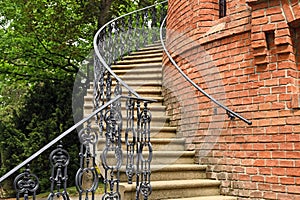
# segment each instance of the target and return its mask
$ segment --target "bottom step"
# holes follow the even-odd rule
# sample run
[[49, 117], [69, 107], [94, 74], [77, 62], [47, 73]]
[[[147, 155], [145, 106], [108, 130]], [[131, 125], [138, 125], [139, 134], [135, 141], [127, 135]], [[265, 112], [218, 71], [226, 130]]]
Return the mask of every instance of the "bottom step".
[[200, 197], [196, 197], [186, 198], [170, 199], [168, 200], [237, 200], [237, 197], [227, 196], [204, 196]]
[[[189, 198], [197, 196], [214, 196], [219, 195], [219, 188], [220, 182], [215, 180], [199, 179], [195, 179], [193, 180], [185, 180], [159, 181], [155, 181], [151, 182], [152, 189], [152, 193], [149, 198], [149, 200], [175, 199], [178, 198]], [[121, 183], [120, 186], [122, 198], [127, 200], [135, 199], [135, 186], [133, 183], [132, 185]]]

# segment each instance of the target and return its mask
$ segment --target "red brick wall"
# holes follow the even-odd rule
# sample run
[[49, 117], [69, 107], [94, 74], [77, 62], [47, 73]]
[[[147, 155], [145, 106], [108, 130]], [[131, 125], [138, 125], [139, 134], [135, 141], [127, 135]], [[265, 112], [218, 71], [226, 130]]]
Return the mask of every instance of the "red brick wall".
[[183, 71], [199, 86], [225, 105], [253, 122], [250, 126], [237, 119], [230, 121], [224, 112], [199, 92], [194, 89], [178, 72], [165, 56], [163, 69], [164, 91], [168, 114], [171, 115], [171, 123], [178, 126], [179, 133], [186, 138], [186, 147], [197, 151], [195, 162], [208, 165], [208, 176], [222, 181], [221, 190], [223, 194], [240, 196], [240, 199], [300, 199], [300, 108], [299, 104], [300, 34], [300, 5], [298, 1], [292, 0], [271, 0], [267, 1], [253, 0], [235, 0], [227, 1], [227, 16], [218, 20], [218, 6], [216, 0], [169, 0], [169, 9], [167, 27], [167, 45], [172, 55]]

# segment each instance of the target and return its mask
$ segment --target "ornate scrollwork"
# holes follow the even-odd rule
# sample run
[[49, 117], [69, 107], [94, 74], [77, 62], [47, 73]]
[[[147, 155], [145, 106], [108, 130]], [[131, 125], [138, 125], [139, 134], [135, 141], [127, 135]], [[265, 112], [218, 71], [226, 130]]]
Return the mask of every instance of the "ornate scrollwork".
[[96, 132], [92, 130], [91, 126], [91, 122], [89, 120], [87, 127], [82, 129], [79, 133], [79, 139], [81, 143], [80, 154], [79, 153], [80, 159], [80, 167], [77, 172], [75, 180], [76, 186], [79, 193], [79, 197], [81, 200], [84, 195], [85, 195], [85, 199], [88, 200], [89, 198], [89, 194], [91, 194], [93, 200], [94, 198], [96, 189], [98, 188], [99, 179], [98, 177], [98, 173], [96, 169], [96, 164], [95, 160], [96, 154], [96, 146], [98, 142], [98, 136]]
[[104, 178], [105, 190], [105, 194], [102, 199], [120, 199], [119, 187], [120, 177], [120, 170], [122, 163], [123, 158], [123, 154], [121, 144], [122, 117], [120, 107], [111, 106], [113, 107], [105, 113], [106, 131], [106, 140], [105, 147], [101, 155], [101, 159], [103, 167], [105, 171]]
[[[152, 117], [152, 116], [147, 106], [147, 102], [146, 104], [145, 102], [143, 112], [140, 112], [140, 108], [138, 108], [138, 130], [137, 147], [138, 151], [137, 168], [138, 172], [137, 173], [137, 180], [138, 178], [136, 197], [138, 200], [140, 192], [142, 194], [144, 199], [147, 200], [152, 191], [152, 188], [150, 184], [150, 179], [151, 173], [150, 164], [152, 160], [153, 152], [152, 145], [150, 139], [150, 124]], [[148, 150], [148, 156], [146, 159], [143, 155], [143, 152], [146, 147]]]
[[[57, 148], [58, 149], [53, 150], [50, 155], [49, 158], [52, 169], [50, 180], [51, 182], [51, 191], [48, 197], [48, 200], [53, 200], [55, 196], [57, 197], [61, 197], [65, 200], [69, 200], [69, 196], [67, 192], [67, 182], [68, 178], [67, 171], [67, 167], [69, 163], [70, 157], [67, 151], [62, 148], [62, 144], [59, 144]], [[55, 188], [58, 190], [54, 191], [54, 189]]]
[[17, 193], [16, 199], [18, 200], [20, 199], [20, 195], [23, 194], [24, 198], [24, 200], [28, 200], [30, 195], [34, 196], [33, 197], [33, 200], [35, 200], [36, 196], [36, 192], [39, 187], [39, 180], [37, 176], [33, 174], [30, 173], [29, 165], [28, 165], [24, 172], [20, 174], [15, 178], [14, 183], [14, 187]]
[[128, 183], [131, 184], [132, 184], [132, 179], [135, 173], [134, 158], [135, 149], [136, 141], [136, 133], [134, 127], [134, 101], [131, 99], [127, 99], [126, 103], [127, 119], [127, 127], [125, 133], [125, 140], [127, 152], [126, 167], [126, 174], [128, 178]]
[[[138, 94], [113, 73], [109, 73], [112, 69], [112, 64], [116, 64], [116, 60], [122, 60], [123, 56], [127, 55], [141, 47], [157, 40], [159, 34], [158, 31], [166, 13], [167, 0], [163, 2], [140, 10], [111, 21], [101, 28], [95, 37], [99, 37], [103, 40], [94, 40], [97, 42], [95, 51], [99, 51], [100, 55], [99, 60], [106, 69], [97, 73], [98, 96], [95, 96], [95, 101], [100, 101], [94, 105], [102, 106], [115, 97], [122, 95], [122, 89], [126, 89], [129, 93], [135, 95], [131, 99], [130, 94], [126, 104], [126, 114], [127, 114], [125, 135], [126, 153], [126, 173], [128, 177], [128, 182], [132, 184], [134, 175], [136, 176], [137, 184], [137, 199], [141, 193], [146, 200], [151, 193], [150, 176], [150, 163], [152, 159], [152, 147], [150, 141], [150, 128], [151, 114], [148, 109], [146, 104], [143, 110], [140, 109], [140, 104], [137, 105], [137, 124], [135, 128], [134, 123], [134, 109], [136, 98], [140, 98]], [[102, 112], [98, 113], [96, 122], [99, 127], [100, 135], [105, 135], [105, 148], [102, 150], [101, 157], [102, 164], [105, 171], [104, 177], [105, 191], [104, 199], [119, 199], [119, 169], [123, 158], [123, 154], [121, 144], [122, 120], [121, 107], [121, 99], [115, 101]], [[142, 156], [142, 152], [149, 150], [149, 155], [146, 159]], [[95, 66], [95, 70], [103, 69]]]

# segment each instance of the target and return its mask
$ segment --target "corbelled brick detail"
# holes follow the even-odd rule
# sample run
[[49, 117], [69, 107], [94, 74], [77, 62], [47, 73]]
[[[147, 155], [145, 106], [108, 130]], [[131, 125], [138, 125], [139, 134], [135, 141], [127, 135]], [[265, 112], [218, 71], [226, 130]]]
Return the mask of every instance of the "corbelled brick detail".
[[168, 109], [168, 114], [172, 116], [171, 124], [178, 126], [180, 134], [186, 138], [186, 147], [197, 151], [196, 163], [207, 164], [210, 178], [222, 180], [222, 185], [221, 189], [223, 194], [239, 196], [239, 199], [300, 199], [300, 104], [299, 100], [300, 38], [300, 2], [293, 0], [227, 0], [227, 16], [218, 20], [218, 1], [208, 0], [169, 0], [169, 8], [167, 28], [167, 42], [168, 48], [175, 60], [181, 68], [193, 81], [207, 92], [227, 106], [253, 122], [251, 127], [239, 120], [229, 121], [224, 112], [191, 86], [178, 72], [164, 55], [164, 73], [163, 77], [165, 101]]

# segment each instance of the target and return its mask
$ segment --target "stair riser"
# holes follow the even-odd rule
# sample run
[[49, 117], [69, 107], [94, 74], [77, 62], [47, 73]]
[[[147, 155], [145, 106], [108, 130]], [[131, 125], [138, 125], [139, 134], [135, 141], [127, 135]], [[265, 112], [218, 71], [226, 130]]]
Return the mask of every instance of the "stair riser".
[[132, 64], [136, 64], [149, 63], [162, 62], [162, 58], [160, 57], [154, 57], [152, 58], [143, 58], [145, 59], [140, 58], [132, 60], [133, 59], [131, 59], [126, 60], [128, 59], [125, 60], [119, 61], [115, 64], [119, 65], [122, 64], [120, 65]]
[[[150, 97], [148, 97], [149, 99], [156, 100], [156, 102], [150, 103], [148, 105], [149, 108], [152, 112], [152, 108], [154, 110], [159, 110], [153, 107], [159, 107], [163, 106], [165, 111], [165, 106], [163, 104], [162, 99]], [[94, 108], [92, 101], [93, 103], [93, 97], [88, 96], [84, 98], [84, 109], [93, 109], [93, 106]], [[124, 98], [122, 101], [121, 99], [121, 104], [124, 105], [126, 105], [126, 101]], [[143, 102], [141, 102], [142, 107], [143, 106]], [[92, 114], [90, 113], [85, 113], [88, 114]]]
[[[160, 117], [156, 116], [152, 116], [151, 125], [153, 127], [161, 127], [161, 128], [169, 125], [169, 118]], [[126, 126], [126, 120], [124, 116], [123, 121], [123, 126]], [[95, 124], [95, 119], [93, 118], [92, 117], [91, 124]], [[135, 119], [134, 122], [135, 126], [137, 123], [137, 119]], [[84, 117], [86, 117], [89, 115], [84, 115]], [[105, 122], [103, 122], [104, 124], [105, 126]]]
[[[151, 138], [176, 138], [176, 132], [168, 132], [156, 130], [151, 130]], [[98, 127], [94, 126], [92, 126], [92, 129], [98, 133], [99, 132]], [[122, 133], [123, 137], [125, 134], [124, 130]]]
[[[153, 190], [152, 193], [148, 199], [151, 200], [160, 200], [173, 198], [192, 197], [197, 196], [201, 196], [218, 195], [219, 193], [219, 188], [217, 187], [213, 187], [193, 188], [189, 188], [188, 186], [185, 188], [167, 189]], [[135, 192], [125, 192], [123, 200], [124, 199], [135, 199]], [[144, 199], [141, 197], [140, 197], [140, 200]]]
[[160, 69], [162, 68], [162, 63], [160, 62], [156, 63], [151, 63], [147, 64], [149, 63], [136, 64], [128, 65], [130, 64], [126, 65], [113, 65], [110, 67], [114, 70], [112, 71], [116, 70], [120, 69], [121, 70], [141, 69], [147, 69], [151, 68]]
[[163, 54], [162, 52], [158, 52], [160, 53], [145, 54], [143, 54], [142, 56], [136, 55], [132, 55], [126, 56], [122, 59], [127, 60], [133, 60], [141, 58], [162, 58]]
[[[157, 91], [153, 91], [149, 92], [143, 92], [137, 93], [144, 98], [153, 100], [160, 99], [161, 95], [161, 92]], [[122, 94], [126, 96], [128, 96], [128, 92], [124, 91]], [[92, 104], [92, 102], [87, 102], [89, 101], [85, 102], [87, 104]], [[92, 93], [87, 94], [91, 97], [92, 97]], [[125, 103], [127, 101], [123, 100], [125, 101], [121, 101]], [[149, 103], [149, 105], [151, 104], [153, 103]], [[105, 93], [104, 95], [106, 95]]]
[[[155, 140], [152, 140], [151, 142], [153, 150], [154, 151], [184, 151], [184, 144], [180, 143], [168, 143], [166, 144], [156, 143]], [[99, 150], [103, 150], [105, 147], [105, 143], [103, 142], [99, 142], [97, 146], [98, 151]], [[126, 146], [124, 142], [123, 143], [122, 145], [124, 153], [126, 150]]]
[[[157, 109], [153, 109], [149, 108], [152, 115], [153, 116], [163, 116], [165, 115], [165, 111], [163, 107], [161, 110], [158, 110], [158, 107]], [[86, 116], [92, 113], [93, 112], [93, 108], [90, 107], [92, 106], [86, 107], [85, 105], [84, 111], [84, 115], [86, 115]], [[123, 108], [121, 112], [121, 113], [125, 123], [127, 115], [127, 110], [126, 112]], [[136, 116], [137, 110], [135, 108], [134, 112], [135, 118]]]
[[[164, 165], [166, 166], [172, 164], [190, 164], [194, 163], [194, 161], [192, 157], [187, 156], [183, 155], [180, 158], [180, 155], [176, 156], [171, 156], [171, 154], [168, 158], [165, 154], [164, 156], [158, 155], [160, 156], [155, 155], [155, 151], [153, 154], [152, 162], [151, 160], [151, 165]], [[110, 154], [108, 154], [107, 159], [110, 160], [108, 163], [113, 164], [115, 161], [114, 155]], [[103, 153], [99, 151], [97, 151], [98, 159], [99, 157], [98, 164], [100, 166], [101, 166], [100, 162], [100, 155]], [[124, 166], [126, 162], [126, 160], [125, 156], [124, 156], [122, 162]], [[148, 157], [149, 156], [144, 154], [144, 159], [147, 159]], [[123, 151], [123, 155], [125, 155], [127, 154], [125, 153], [127, 152]]]
[[[173, 171], [169, 172], [163, 171], [157, 171], [151, 170], [151, 181], [155, 181], [174, 180], [180, 180], [199, 179], [204, 179], [206, 178], [206, 174], [205, 171]], [[122, 172], [120, 176], [121, 182], [127, 182], [128, 180], [127, 176], [126, 176], [125, 172]], [[136, 179], [135, 175], [132, 180], [134, 180]]]

